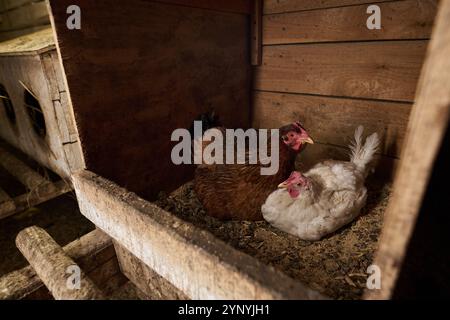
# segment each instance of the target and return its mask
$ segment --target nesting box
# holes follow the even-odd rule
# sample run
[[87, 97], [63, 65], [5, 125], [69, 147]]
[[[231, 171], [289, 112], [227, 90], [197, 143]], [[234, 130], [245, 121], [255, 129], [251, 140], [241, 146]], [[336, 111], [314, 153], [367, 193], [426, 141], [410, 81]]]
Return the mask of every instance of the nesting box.
[[48, 27], [41, 31], [0, 43], [0, 96], [2, 96], [0, 103], [0, 137], [35, 160], [43, 166], [51, 169], [62, 177], [69, 179], [72, 170], [83, 168], [83, 162], [77, 133], [64, 82], [58, 55], [56, 51], [52, 29]]
[[[87, 169], [74, 174], [73, 180], [82, 213], [113, 239], [122, 272], [144, 291], [171, 289], [176, 291], [175, 297], [238, 299], [361, 297], [366, 287], [366, 269], [373, 260], [386, 206], [379, 206], [380, 201], [390, 202], [376, 263], [387, 276], [378, 297], [390, 298], [432, 165], [449, 118], [428, 125], [439, 111], [448, 116], [449, 96], [436, 83], [448, 78], [449, 64], [441, 58], [449, 52], [447, 31], [450, 6], [443, 3], [435, 31], [434, 44], [430, 47], [430, 36], [437, 9], [437, 1], [417, 0], [379, 2], [376, 7], [381, 11], [381, 29], [368, 27], [368, 2], [364, 1], [253, 1], [237, 0], [224, 3], [199, 1], [131, 1], [111, 7], [108, 1], [91, 2], [60, 0], [50, 2], [53, 23]], [[315, 247], [256, 223], [207, 222], [176, 210], [190, 191], [188, 182], [193, 176], [193, 166], [175, 166], [170, 159], [171, 133], [178, 128], [188, 128], [198, 115], [213, 110], [218, 114], [224, 126], [232, 128], [273, 128], [300, 119], [317, 142], [299, 157], [303, 169], [325, 158], [347, 159], [349, 140], [356, 126], [363, 124], [368, 132], [378, 132], [383, 139], [376, 170], [382, 185], [391, 182], [394, 169], [398, 167], [391, 200], [388, 192], [378, 192], [365, 215], [348, 230], [325, 240], [305, 258], [308, 248]], [[431, 157], [418, 161], [412, 143], [422, 141], [415, 133], [423, 129], [434, 142], [424, 146]], [[81, 30], [68, 30], [66, 23], [68, 6], [76, 4], [81, 8]], [[159, 191], [173, 192], [174, 207], [154, 201]], [[412, 165], [420, 166], [423, 172], [419, 183], [413, 182]], [[418, 91], [417, 86], [428, 48], [429, 53]], [[438, 94], [441, 98], [425, 106], [427, 100]], [[324, 252], [327, 243], [334, 251]], [[403, 205], [412, 199], [414, 206]], [[345, 238], [354, 232], [355, 238]]]

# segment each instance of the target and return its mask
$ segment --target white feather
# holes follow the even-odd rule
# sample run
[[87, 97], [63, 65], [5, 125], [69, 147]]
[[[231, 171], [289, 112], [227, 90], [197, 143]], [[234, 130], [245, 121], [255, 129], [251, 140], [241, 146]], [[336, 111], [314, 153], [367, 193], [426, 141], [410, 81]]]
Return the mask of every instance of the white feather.
[[360, 124], [355, 131], [354, 140], [350, 146], [351, 153], [350, 157], [350, 161], [356, 165], [363, 172], [367, 173], [367, 165], [372, 161], [375, 154], [378, 148], [379, 144], [379, 138], [377, 133], [374, 133], [368, 137], [363, 146], [362, 141], [362, 135], [364, 128]]

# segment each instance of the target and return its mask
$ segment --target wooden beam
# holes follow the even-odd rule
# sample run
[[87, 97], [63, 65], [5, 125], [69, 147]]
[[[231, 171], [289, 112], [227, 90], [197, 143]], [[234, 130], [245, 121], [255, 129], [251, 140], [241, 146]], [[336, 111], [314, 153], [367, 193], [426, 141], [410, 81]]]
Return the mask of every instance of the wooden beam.
[[387, 209], [378, 252], [374, 263], [380, 267], [382, 279], [381, 290], [366, 291], [366, 299], [387, 299], [391, 297], [406, 253], [407, 247], [415, 225], [433, 168], [434, 163], [450, 120], [450, 91], [448, 87], [450, 80], [450, 26], [450, 1], [441, 1], [432, 38], [419, 84], [417, 95], [408, 127], [406, 140], [394, 186], [394, 190]]
[[185, 222], [151, 203], [144, 200], [111, 182], [88, 171], [81, 171], [74, 174], [73, 179], [81, 212], [97, 226], [109, 235], [137, 258], [166, 279], [191, 299], [324, 299], [322, 295], [251, 257], [236, 250], [216, 238], [208, 232]]
[[[112, 259], [116, 259], [114, 248], [112, 244], [111, 238], [100, 230], [97, 229], [68, 244], [63, 248], [64, 252], [74, 260], [88, 275], [92, 280], [98, 284], [96, 276], [94, 272], [99, 273], [97, 270], [101, 270], [103, 265]], [[19, 300], [38, 295], [36, 292], [44, 291], [44, 284], [30, 265], [19, 270], [14, 271], [0, 278], [0, 300]], [[116, 273], [120, 271], [117, 266]]]
[[67, 181], [61, 180], [55, 183], [48, 183], [40, 187], [29, 193], [18, 196], [13, 199], [14, 208], [10, 207], [3, 209], [0, 204], [0, 219], [3, 219], [15, 214], [23, 211], [30, 207], [35, 206], [50, 200], [73, 190], [71, 186]]
[[25, 186], [30, 190], [34, 190], [38, 188], [50, 183], [50, 182], [43, 177], [38, 173], [4, 149], [0, 147], [0, 165], [13, 176], [16, 178]]
[[93, 282], [87, 276], [80, 268], [80, 289], [74, 289], [67, 286], [68, 276], [67, 271], [71, 267], [78, 267], [73, 259], [68, 256], [64, 251], [48, 234], [45, 230], [34, 226], [23, 230], [19, 233], [16, 239], [16, 245], [34, 269], [39, 277], [50, 291], [55, 298], [59, 300], [91, 300], [104, 299], [103, 295]]

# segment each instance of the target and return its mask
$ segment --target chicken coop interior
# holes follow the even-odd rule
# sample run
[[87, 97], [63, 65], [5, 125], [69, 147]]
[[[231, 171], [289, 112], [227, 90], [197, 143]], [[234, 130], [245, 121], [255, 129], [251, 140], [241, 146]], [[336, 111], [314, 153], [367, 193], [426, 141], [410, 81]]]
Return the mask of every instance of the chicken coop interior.
[[[450, 3], [442, 0], [403, 0], [375, 1], [381, 13], [381, 28], [368, 28], [372, 0], [232, 0], [228, 1], [174, 0], [85, 1], [79, 0], [0, 0], [0, 225], [1, 243], [10, 243], [4, 261], [15, 253], [23, 263], [12, 264], [0, 276], [0, 299], [246, 299], [393, 299], [449, 296], [448, 252], [448, 201], [439, 185], [448, 169], [448, 126], [450, 103]], [[363, 186], [367, 188], [367, 201], [356, 218], [317, 241], [304, 240], [278, 229], [265, 220], [241, 219], [222, 220], [208, 215], [196, 185], [199, 172], [194, 164], [174, 165], [171, 153], [177, 142], [170, 140], [175, 129], [190, 128], [194, 120], [211, 113], [226, 128], [276, 129], [298, 121], [314, 141], [294, 158], [296, 171], [306, 172], [325, 159], [349, 161], [356, 127], [364, 126], [364, 137], [377, 132], [380, 141]], [[82, 290], [72, 291], [66, 288], [66, 269], [74, 264], [82, 269]], [[375, 265], [381, 270], [382, 288], [368, 289], [369, 267]], [[68, 28], [69, 6], [81, 9], [81, 28]], [[251, 187], [232, 194], [232, 201], [242, 204], [253, 191]], [[234, 175], [233, 185], [249, 180], [245, 173]], [[48, 218], [29, 218], [35, 211]], [[217, 185], [206, 185], [206, 189], [217, 190]], [[227, 206], [219, 201], [208, 205]]]

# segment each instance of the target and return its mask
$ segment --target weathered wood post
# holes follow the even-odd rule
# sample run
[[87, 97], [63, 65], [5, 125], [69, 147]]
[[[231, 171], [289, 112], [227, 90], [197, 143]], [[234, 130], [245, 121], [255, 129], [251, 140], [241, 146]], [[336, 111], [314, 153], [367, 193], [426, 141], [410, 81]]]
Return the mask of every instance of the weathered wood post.
[[34, 226], [23, 230], [19, 233], [16, 239], [16, 245], [34, 269], [45, 285], [57, 300], [87, 300], [104, 299], [104, 296], [91, 280], [80, 269], [79, 278], [79, 289], [75, 289], [68, 286], [68, 275], [67, 270], [78, 267], [77, 265], [51, 237], [46, 231], [38, 227]]

